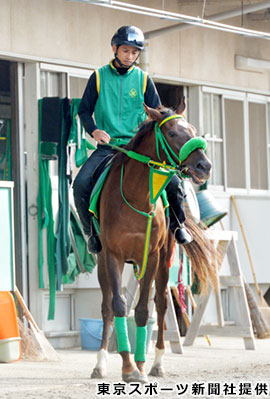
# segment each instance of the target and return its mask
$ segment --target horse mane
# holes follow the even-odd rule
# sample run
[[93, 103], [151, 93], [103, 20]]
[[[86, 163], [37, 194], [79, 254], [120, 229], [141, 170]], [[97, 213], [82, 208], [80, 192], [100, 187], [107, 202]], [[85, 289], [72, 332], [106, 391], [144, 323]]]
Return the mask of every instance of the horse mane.
[[[139, 129], [135, 135], [124, 148], [124, 149], [132, 151], [135, 151], [147, 135], [151, 133], [153, 130], [156, 122], [151, 119], [147, 119], [139, 125]], [[112, 163], [116, 165], [120, 165], [129, 159], [128, 158], [124, 153], [118, 152], [114, 157]], [[172, 109], [164, 107], [165, 106], [160, 106], [156, 109], [158, 109], [164, 117], [170, 116], [171, 115], [175, 113]]]

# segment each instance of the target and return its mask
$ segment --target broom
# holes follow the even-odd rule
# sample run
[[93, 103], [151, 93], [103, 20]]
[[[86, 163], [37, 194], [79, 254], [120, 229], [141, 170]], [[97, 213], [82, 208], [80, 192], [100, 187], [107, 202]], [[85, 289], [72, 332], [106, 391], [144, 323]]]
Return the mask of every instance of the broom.
[[244, 286], [246, 294], [248, 304], [250, 312], [251, 321], [252, 321], [253, 328], [256, 332], [257, 338], [260, 339], [269, 338], [270, 336], [270, 329], [267, 325], [267, 324], [259, 307], [257, 303], [254, 295], [252, 290], [248, 284], [244, 281]]
[[44, 334], [39, 328], [29, 310], [24, 300], [17, 287], [15, 285], [15, 289], [14, 291], [17, 298], [23, 310], [23, 313], [29, 323], [36, 340], [39, 345], [44, 359], [42, 360], [55, 361], [60, 361], [60, 357], [52, 346], [47, 339]]
[[[231, 196], [232, 203], [239, 223], [244, 242], [246, 248], [249, 261], [254, 281], [259, 300], [258, 303], [258, 309], [262, 314], [258, 317], [261, 319], [265, 319], [260, 326], [260, 333], [258, 338], [265, 338], [269, 337], [270, 333], [270, 309], [266, 301], [263, 296], [258, 284], [253, 263], [249, 249], [245, 233], [243, 227], [234, 196]], [[255, 300], [252, 299], [252, 293], [248, 292], [247, 285], [245, 282], [245, 287], [247, 295], [253, 305]]]

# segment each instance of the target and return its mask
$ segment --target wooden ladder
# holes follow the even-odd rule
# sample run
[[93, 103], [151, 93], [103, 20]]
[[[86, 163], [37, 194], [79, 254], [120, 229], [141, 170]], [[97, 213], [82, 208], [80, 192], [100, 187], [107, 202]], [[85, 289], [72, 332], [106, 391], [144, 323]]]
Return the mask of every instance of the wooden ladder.
[[[213, 324], [203, 324], [203, 317], [211, 295], [213, 294], [213, 288], [209, 287], [207, 295], [200, 295], [200, 296], [184, 341], [183, 345], [188, 346], [193, 345], [195, 338], [199, 335], [211, 335], [233, 337], [243, 337], [245, 348], [251, 350], [255, 350], [255, 341], [251, 321], [244, 285], [236, 244], [237, 232], [231, 231], [223, 231], [207, 230], [208, 239], [215, 241], [217, 245], [216, 247], [221, 257], [219, 265], [221, 266], [226, 254], [229, 265], [230, 275], [220, 275], [221, 268], [217, 271], [218, 275], [218, 283], [217, 292], [215, 292], [216, 299], [217, 319], [217, 323]], [[235, 307], [237, 311], [238, 318], [237, 322], [225, 322], [223, 312], [221, 298], [221, 287], [227, 288], [232, 292], [235, 302]]]

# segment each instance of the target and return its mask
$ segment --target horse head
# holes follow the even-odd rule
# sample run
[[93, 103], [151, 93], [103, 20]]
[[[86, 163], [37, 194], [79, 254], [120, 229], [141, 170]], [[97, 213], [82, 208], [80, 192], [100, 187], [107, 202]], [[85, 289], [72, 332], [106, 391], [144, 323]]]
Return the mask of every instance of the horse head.
[[[145, 110], [148, 116], [157, 123], [157, 126], [163, 137], [163, 140], [168, 148], [174, 160], [178, 164], [179, 174], [192, 178], [193, 182], [201, 185], [209, 178], [212, 165], [204, 151], [206, 148], [206, 141], [203, 139], [198, 137], [195, 139], [197, 132], [194, 126], [187, 122], [184, 116], [184, 113], [186, 106], [184, 98], [177, 110], [175, 114], [172, 110], [161, 107], [160, 109], [153, 109], [145, 105]], [[163, 157], [162, 161], [168, 162], [168, 159], [164, 159], [164, 156], [168, 158], [168, 155], [163, 153]]]

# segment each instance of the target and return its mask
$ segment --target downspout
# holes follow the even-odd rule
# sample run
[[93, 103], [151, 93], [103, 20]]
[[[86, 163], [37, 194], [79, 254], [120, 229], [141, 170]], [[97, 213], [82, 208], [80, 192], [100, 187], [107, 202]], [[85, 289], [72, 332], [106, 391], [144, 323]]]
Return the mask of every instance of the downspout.
[[[145, 48], [142, 52], [140, 58], [140, 66], [144, 71], [149, 72], [149, 67], [148, 44], [148, 40], [155, 37], [168, 33], [185, 29], [193, 27], [194, 26], [187, 23], [180, 23], [176, 24], [166, 27], [146, 32], [145, 33]], [[218, 21], [226, 19], [235, 17], [240, 15], [258, 11], [270, 7], [270, 1], [264, 1], [262, 3], [244, 6], [243, 8], [239, 8], [223, 12], [224, 13], [218, 13], [207, 17], [207, 20], [214, 21]]]

